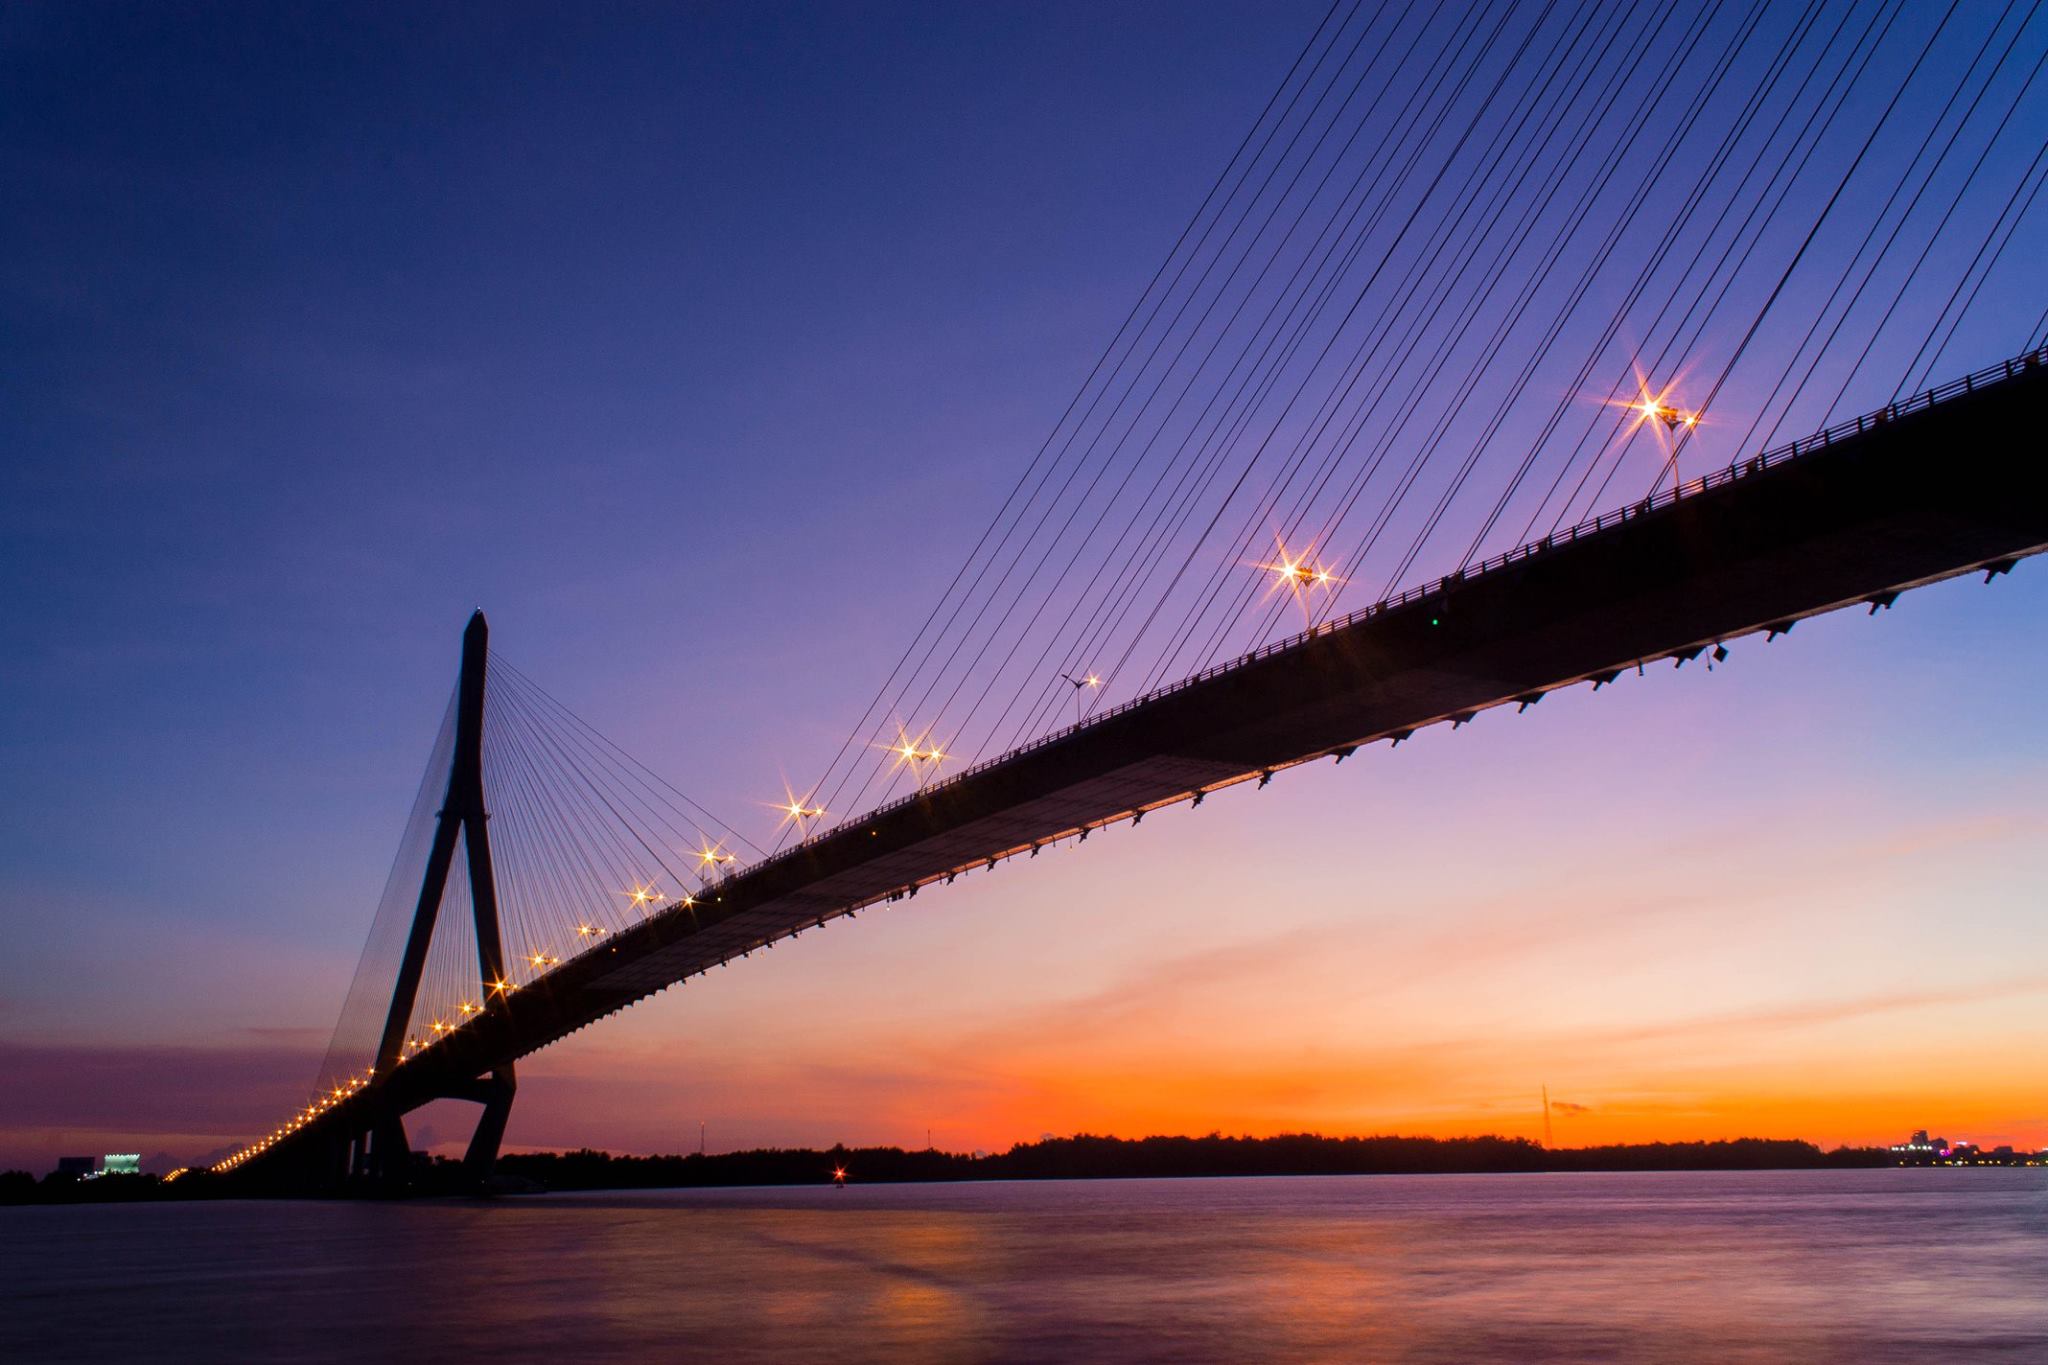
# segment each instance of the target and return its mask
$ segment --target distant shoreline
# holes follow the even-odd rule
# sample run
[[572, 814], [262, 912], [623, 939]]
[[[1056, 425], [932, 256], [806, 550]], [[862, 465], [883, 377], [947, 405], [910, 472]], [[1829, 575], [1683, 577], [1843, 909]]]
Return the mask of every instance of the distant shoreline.
[[[1019, 1144], [1004, 1152], [970, 1154], [894, 1147], [772, 1148], [710, 1154], [619, 1156], [597, 1150], [509, 1153], [500, 1158], [490, 1188], [501, 1193], [558, 1192], [680, 1188], [800, 1187], [830, 1183], [841, 1169], [850, 1184], [891, 1184], [1137, 1178], [1211, 1178], [1275, 1176], [1869, 1169], [1934, 1164], [1902, 1158], [1882, 1147], [1839, 1147], [1829, 1151], [1800, 1140], [1745, 1138], [1707, 1142], [1617, 1144], [1578, 1148], [1548, 1148], [1520, 1138], [1334, 1137], [1304, 1134], [1260, 1138], [1212, 1136], [1125, 1139], [1084, 1135]], [[9, 1171], [0, 1175], [0, 1204], [98, 1202], [238, 1196], [249, 1190], [197, 1171], [169, 1184], [152, 1176], [117, 1176], [81, 1182]], [[422, 1157], [409, 1192], [428, 1195], [470, 1192], [455, 1161]], [[2024, 1154], [2020, 1160], [1963, 1163], [1981, 1165], [2040, 1165], [2041, 1157]]]
[[1310, 1134], [1260, 1138], [1210, 1136], [1125, 1139], [1081, 1135], [1018, 1145], [1003, 1153], [974, 1155], [897, 1148], [765, 1149], [705, 1155], [617, 1156], [595, 1151], [507, 1154], [497, 1165], [501, 1181], [563, 1192], [606, 1189], [766, 1187], [819, 1184], [845, 1169], [848, 1181], [871, 1184], [1072, 1179], [1346, 1175], [1877, 1168], [1897, 1164], [1883, 1148], [1842, 1148], [1826, 1152], [1811, 1143], [1748, 1138], [1717, 1142], [1636, 1144], [1549, 1150], [1527, 1140], [1492, 1137], [1442, 1139], [1402, 1137], [1333, 1138]]

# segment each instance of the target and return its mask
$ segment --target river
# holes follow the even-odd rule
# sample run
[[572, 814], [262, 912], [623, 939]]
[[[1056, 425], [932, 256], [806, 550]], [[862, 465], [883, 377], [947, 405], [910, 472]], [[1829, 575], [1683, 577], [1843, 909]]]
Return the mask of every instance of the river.
[[474, 1203], [225, 1202], [0, 1209], [0, 1361], [106, 1360], [467, 1362], [484, 1360], [797, 1362], [878, 1359], [897, 1361], [2048, 1361], [2048, 1168], [1734, 1173], [1338, 1177], [911, 1185], [563, 1194]]

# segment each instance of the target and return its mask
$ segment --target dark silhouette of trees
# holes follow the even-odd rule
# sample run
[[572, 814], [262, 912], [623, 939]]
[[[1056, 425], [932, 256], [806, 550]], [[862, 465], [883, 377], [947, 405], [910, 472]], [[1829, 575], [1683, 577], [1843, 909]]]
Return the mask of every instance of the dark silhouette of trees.
[[[1760, 1139], [1548, 1149], [1521, 1138], [1329, 1137], [1304, 1133], [1258, 1138], [1208, 1135], [1125, 1139], [1085, 1134], [1019, 1144], [1004, 1153], [977, 1155], [896, 1148], [762, 1149], [707, 1155], [618, 1156], [594, 1150], [503, 1155], [493, 1185], [504, 1192], [823, 1184], [842, 1166], [854, 1183], [1241, 1176], [1808, 1169], [1889, 1166], [1895, 1160], [1881, 1148], [1841, 1148], [1829, 1152], [1802, 1141]], [[152, 1176], [113, 1176], [90, 1180], [0, 1171], [0, 1204], [187, 1199], [242, 1192], [200, 1170], [168, 1185]], [[466, 1193], [471, 1189], [458, 1163], [421, 1156], [411, 1186], [413, 1193]]]
[[1745, 1138], [1731, 1141], [1618, 1145], [1583, 1149], [1546, 1149], [1520, 1138], [1327, 1137], [1305, 1133], [1262, 1138], [1224, 1136], [1119, 1138], [1083, 1134], [1016, 1145], [1007, 1152], [982, 1156], [895, 1148], [763, 1149], [708, 1155], [631, 1157], [589, 1150], [505, 1155], [499, 1172], [554, 1190], [821, 1184], [841, 1165], [855, 1182], [1203, 1177], [1273, 1175], [1508, 1173], [1512, 1172], [1808, 1169], [1888, 1166], [1892, 1160], [1883, 1150], [1840, 1148], [1828, 1153], [1807, 1142]]

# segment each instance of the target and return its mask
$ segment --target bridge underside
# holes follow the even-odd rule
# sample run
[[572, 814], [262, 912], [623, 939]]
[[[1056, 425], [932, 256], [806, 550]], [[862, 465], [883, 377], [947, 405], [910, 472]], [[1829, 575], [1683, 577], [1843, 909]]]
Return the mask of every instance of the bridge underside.
[[957, 777], [727, 879], [693, 907], [674, 906], [563, 965], [393, 1071], [271, 1155], [368, 1129], [371, 1115], [403, 1113], [673, 983], [831, 918], [1060, 839], [1276, 770], [1507, 703], [1528, 703], [1549, 691], [1798, 621], [1973, 570], [1997, 570], [2048, 547], [2048, 473], [2034, 416], [2042, 407], [2048, 369], [2030, 362], [2003, 379], [1774, 462], [1754, 462], [1679, 498], [1627, 511], [1592, 529], [1529, 547], [1483, 570], [1333, 624]]

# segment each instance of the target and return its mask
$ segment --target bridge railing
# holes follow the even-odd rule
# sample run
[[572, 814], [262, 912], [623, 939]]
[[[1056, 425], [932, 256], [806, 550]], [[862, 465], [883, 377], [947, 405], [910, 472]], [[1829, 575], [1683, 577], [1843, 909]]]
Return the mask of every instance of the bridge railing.
[[[941, 781], [864, 812], [854, 824], [910, 805], [934, 792], [1165, 697], [1392, 610], [1451, 591], [1487, 573], [1613, 527], [1709, 489], [1729, 484], [1922, 410], [2048, 364], [2048, 344], [2002, 362], [1729, 465], [1504, 552], [1235, 657], [1104, 710], [1009, 751], [978, 762]], [[844, 825], [813, 835], [757, 865], [772, 863], [834, 836]]]

